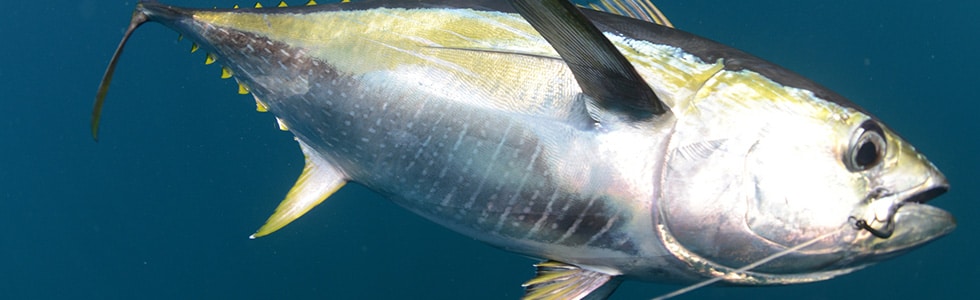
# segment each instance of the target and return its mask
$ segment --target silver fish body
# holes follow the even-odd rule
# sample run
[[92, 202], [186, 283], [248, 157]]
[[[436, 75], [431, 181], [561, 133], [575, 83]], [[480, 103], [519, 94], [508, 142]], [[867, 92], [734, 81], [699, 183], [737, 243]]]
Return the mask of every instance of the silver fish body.
[[[955, 225], [949, 213], [921, 203], [946, 191], [947, 181], [932, 164], [877, 119], [836, 94], [793, 73], [743, 53], [684, 32], [624, 16], [586, 10], [584, 15], [632, 66], [656, 97], [668, 111], [631, 109], [639, 101], [614, 93], [610, 99], [597, 99], [586, 78], [548, 32], [524, 20], [532, 17], [498, 1], [380, 1], [277, 9], [193, 10], [141, 2], [136, 12], [194, 39], [215, 56], [280, 124], [295, 136], [308, 160], [304, 175], [257, 236], [268, 234], [303, 214], [349, 180], [366, 186], [429, 220], [508, 251], [562, 263], [539, 265], [539, 274], [567, 267], [585, 272], [557, 285], [581, 286], [587, 277], [602, 278], [579, 297], [624, 278], [665, 282], [691, 282], [722, 275], [731, 284], [783, 284], [828, 279], [902, 252], [950, 232]], [[818, 242], [752, 270], [735, 272], [737, 268], [813, 239]]]

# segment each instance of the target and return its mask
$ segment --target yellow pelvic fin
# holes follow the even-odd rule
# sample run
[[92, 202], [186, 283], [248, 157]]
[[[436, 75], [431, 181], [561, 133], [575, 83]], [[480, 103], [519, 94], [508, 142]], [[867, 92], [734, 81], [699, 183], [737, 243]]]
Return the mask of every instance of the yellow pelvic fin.
[[288, 5], [284, 2], [286, 1], [280, 1], [278, 5], [276, 6], [279, 7], [288, 7]]
[[305, 5], [308, 6], [314, 6], [318, 4], [313, 0], [308, 1]]
[[664, 26], [673, 28], [674, 26], [660, 10], [650, 1], [646, 0], [594, 0], [585, 5], [581, 5], [595, 10], [602, 11], [642, 20]]
[[525, 289], [524, 300], [552, 300], [575, 299], [604, 299], [617, 288], [621, 280], [614, 277], [615, 275], [581, 268], [577, 266], [556, 261], [545, 261], [535, 265], [537, 272], [536, 276], [522, 285]]
[[302, 174], [284, 199], [276, 209], [274, 213], [258, 231], [249, 237], [253, 239], [264, 236], [276, 231], [303, 215], [342, 187], [347, 181], [346, 176], [340, 171], [321, 158], [309, 147], [300, 141], [299, 143], [306, 159], [306, 163]]

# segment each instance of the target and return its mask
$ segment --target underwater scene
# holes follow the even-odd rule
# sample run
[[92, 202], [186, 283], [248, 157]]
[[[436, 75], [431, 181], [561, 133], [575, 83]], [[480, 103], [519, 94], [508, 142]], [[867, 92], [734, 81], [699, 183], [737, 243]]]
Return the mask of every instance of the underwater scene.
[[[144, 24], [128, 42], [106, 99], [98, 141], [93, 141], [89, 125], [95, 93], [112, 53], [126, 29], [137, 1], [60, 0], [52, 1], [12, 1], [2, 7], [0, 74], [4, 112], [0, 127], [0, 299], [519, 299], [524, 293], [521, 284], [534, 276], [536, 259], [504, 251], [452, 231], [416, 215], [357, 183], [348, 184], [301, 218], [271, 235], [248, 239], [268, 218], [304, 169], [304, 157], [291, 133], [282, 131], [271, 113], [257, 113], [252, 95], [240, 95], [235, 80], [222, 80], [219, 64], [206, 65], [204, 51], [191, 53], [191, 41], [159, 23]], [[972, 289], [980, 279], [978, 236], [980, 141], [978, 79], [980, 44], [979, 1], [653, 1], [677, 28], [728, 45], [787, 68], [828, 87], [871, 112], [927, 156], [949, 178], [950, 191], [928, 202], [955, 215], [958, 226], [953, 232], [913, 251], [831, 280], [797, 285], [752, 287], [708, 286], [674, 299], [973, 299]], [[626, 280], [609, 299], [650, 299], [685, 286]], [[160, 0], [167, 4], [188, 7], [254, 6], [254, 2], [223, 0]], [[292, 0], [288, 5], [301, 6], [305, 0]]]

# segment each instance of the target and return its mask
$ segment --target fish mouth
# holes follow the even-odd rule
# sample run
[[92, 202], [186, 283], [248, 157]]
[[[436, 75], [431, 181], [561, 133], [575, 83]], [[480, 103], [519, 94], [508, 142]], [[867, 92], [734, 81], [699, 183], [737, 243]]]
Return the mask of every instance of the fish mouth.
[[910, 202], [898, 209], [893, 218], [894, 228], [892, 235], [887, 238], [878, 238], [870, 239], [868, 250], [875, 256], [888, 256], [900, 254], [943, 236], [953, 231], [957, 225], [955, 219], [949, 212], [933, 206], [914, 202]]
[[949, 190], [949, 185], [944, 180], [943, 184], [933, 187], [931, 187], [923, 191], [914, 194], [905, 199], [903, 202], [910, 203], [915, 203], [922, 204], [927, 202], [943, 194]]
[[870, 208], [863, 218], [852, 218], [857, 229], [863, 229], [864, 232], [859, 234], [857, 244], [864, 252], [876, 258], [875, 260], [884, 259], [903, 253], [950, 233], [956, 228], [956, 220], [949, 212], [925, 203], [943, 194], [949, 190], [949, 185], [944, 176], [937, 171], [927, 177], [926, 181], [911, 189], [901, 192], [882, 196], [871, 203]]

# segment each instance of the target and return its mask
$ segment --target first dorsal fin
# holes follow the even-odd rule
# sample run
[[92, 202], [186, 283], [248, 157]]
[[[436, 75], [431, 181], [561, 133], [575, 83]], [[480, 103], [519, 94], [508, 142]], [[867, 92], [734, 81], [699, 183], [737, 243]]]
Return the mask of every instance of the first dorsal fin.
[[653, 23], [671, 28], [675, 27], [667, 18], [652, 2], [644, 0], [593, 0], [581, 6], [596, 10], [616, 14]]
[[583, 93], [594, 99], [599, 107], [625, 117], [632, 121], [644, 120], [666, 112], [667, 108], [629, 62], [607, 38], [572, 4], [565, 0], [509, 0], [518, 12], [548, 41], [570, 68]]
[[536, 277], [523, 284], [525, 288], [525, 294], [521, 299], [526, 300], [578, 300], [582, 299], [595, 300], [605, 299], [617, 288], [621, 281], [610, 274], [584, 269], [574, 265], [549, 260], [535, 265], [537, 269]]
[[339, 189], [347, 182], [347, 178], [342, 172], [320, 157], [308, 146], [300, 141], [299, 143], [306, 159], [306, 163], [303, 172], [284, 200], [279, 204], [274, 213], [258, 231], [249, 237], [253, 239], [270, 234], [280, 229], [309, 211]]

